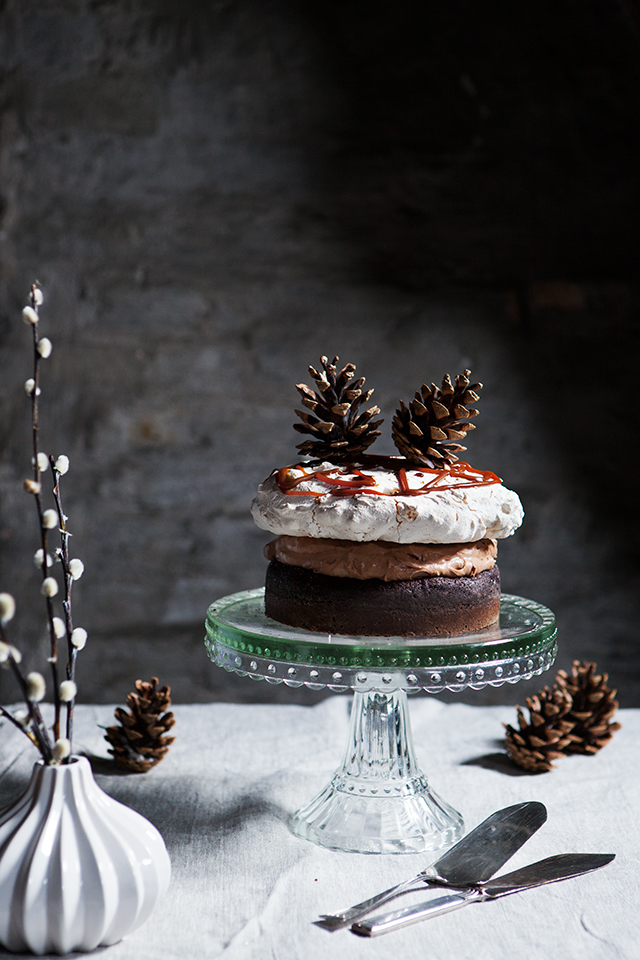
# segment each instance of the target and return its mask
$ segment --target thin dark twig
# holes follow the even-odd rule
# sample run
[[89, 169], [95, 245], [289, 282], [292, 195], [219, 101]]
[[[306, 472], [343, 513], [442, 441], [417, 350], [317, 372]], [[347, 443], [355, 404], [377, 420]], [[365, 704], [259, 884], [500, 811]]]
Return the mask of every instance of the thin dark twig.
[[[1, 657], [14, 674], [27, 707], [27, 714], [18, 719], [0, 704], [0, 714], [20, 730], [38, 747], [45, 763], [69, 763], [75, 699], [65, 700], [67, 742], [60, 737], [60, 724], [63, 701], [70, 693], [69, 686], [75, 687], [75, 673], [78, 650], [86, 640], [86, 631], [76, 630], [75, 644], [71, 600], [73, 580], [82, 576], [83, 566], [79, 560], [69, 560], [69, 533], [60, 492], [60, 477], [69, 467], [67, 457], [45, 457], [39, 450], [39, 431], [40, 361], [51, 354], [51, 344], [45, 339], [39, 340], [39, 307], [43, 297], [35, 283], [31, 289], [29, 304], [23, 311], [23, 317], [32, 326], [33, 346], [33, 379], [24, 384], [31, 399], [31, 415], [33, 462], [33, 478], [24, 480], [25, 489], [34, 496], [39, 524], [41, 548], [36, 559], [42, 554], [42, 593], [45, 597], [51, 652], [48, 659], [53, 677], [54, 721], [49, 732], [44, 721], [38, 701], [44, 696], [43, 678], [38, 674], [25, 676], [20, 666], [22, 655], [8, 641], [4, 624], [14, 616], [15, 603], [11, 595], [3, 595], [3, 618], [0, 622]], [[54, 511], [43, 509], [42, 488], [43, 458], [49, 462], [53, 478], [53, 495], [55, 503], [61, 543], [55, 554], [62, 564], [64, 587], [62, 602], [68, 650], [65, 682], [60, 685], [58, 665], [58, 637], [63, 635], [60, 622], [54, 615], [53, 597], [58, 593], [58, 582], [54, 577], [48, 584], [48, 531], [55, 526]]]
[[9, 651], [8, 662], [18, 682], [29, 710], [30, 719], [39, 729], [49, 751], [51, 750], [49, 738], [43, 718], [40, 709], [35, 702], [30, 701], [28, 697], [26, 681], [15, 658], [14, 653], [8, 638], [4, 625], [0, 621], [0, 640], [9, 647]]
[[[31, 722], [33, 725], [33, 732], [40, 750], [45, 759], [52, 759], [52, 748], [45, 724], [40, 709], [36, 703], [29, 699], [27, 686], [27, 682], [12, 652], [10, 652], [8, 659], [9, 664], [14, 674], [22, 692], [23, 698], [28, 709]], [[3, 629], [2, 634], [3, 642], [7, 642], [5, 638], [6, 636]]]
[[[41, 473], [38, 459], [39, 449], [39, 406], [40, 354], [38, 349], [39, 337], [39, 324], [32, 324], [33, 343], [33, 374], [34, 386], [31, 394], [33, 463], [34, 479], [36, 486], [35, 499], [39, 524], [42, 555], [42, 574], [43, 582], [48, 577], [47, 560], [47, 530], [44, 524], [41, 494]], [[61, 707], [59, 693], [58, 653], [54, 622], [54, 613], [52, 599], [46, 595], [46, 606], [50, 644], [50, 655], [48, 659], [50, 664], [54, 694], [54, 722], [53, 727], [54, 741], [60, 738], [60, 719]], [[37, 288], [33, 284], [30, 296], [30, 303], [39, 321], [38, 305], [35, 294]]]
[[15, 727], [28, 737], [32, 743], [38, 745], [36, 739], [32, 733], [26, 728], [8, 711], [4, 707], [0, 705], [0, 715], [11, 722]]
[[[68, 542], [71, 535], [66, 527], [67, 518], [63, 509], [60, 488], [60, 474], [55, 465], [54, 457], [50, 456], [50, 463], [54, 481], [53, 493], [57, 509], [61, 540], [59, 555], [63, 569], [64, 583], [64, 599], [62, 603], [65, 616], [65, 624], [67, 636], [68, 656], [66, 671], [66, 678], [75, 682], [75, 669], [78, 652], [71, 639], [73, 630], [71, 595], [73, 580], [69, 565], [69, 551]], [[74, 700], [67, 702], [67, 714], [66, 733], [67, 739], [72, 740]]]

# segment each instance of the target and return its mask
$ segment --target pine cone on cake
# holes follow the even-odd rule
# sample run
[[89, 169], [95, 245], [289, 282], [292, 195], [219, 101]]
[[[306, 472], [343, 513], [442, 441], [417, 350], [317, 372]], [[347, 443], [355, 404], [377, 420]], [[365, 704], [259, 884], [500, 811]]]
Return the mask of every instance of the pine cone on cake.
[[153, 677], [150, 683], [139, 679], [135, 683], [135, 691], [128, 695], [126, 702], [130, 712], [119, 707], [114, 711], [119, 724], [107, 728], [105, 738], [111, 745], [109, 752], [117, 763], [131, 772], [147, 772], [164, 758], [175, 738], [166, 735], [176, 722], [172, 712], [166, 712], [171, 703], [170, 688], [166, 685], [158, 689], [158, 678]]
[[600, 675], [596, 674], [596, 663], [574, 661], [570, 675], [564, 670], [559, 671], [556, 680], [558, 687], [566, 692], [572, 699], [572, 705], [566, 719], [573, 721], [574, 725], [569, 737], [569, 743], [565, 749], [565, 753], [594, 754], [609, 742], [613, 735], [622, 726], [611, 719], [618, 708], [615, 690], [611, 690], [607, 685], [608, 677], [606, 673]]
[[380, 408], [376, 406], [360, 411], [374, 393], [373, 389], [363, 390], [365, 377], [354, 380], [355, 365], [348, 363], [338, 372], [336, 367], [338, 356], [330, 364], [327, 357], [321, 356], [322, 372], [310, 366], [309, 371], [317, 386], [315, 391], [304, 384], [295, 385], [302, 397], [302, 403], [311, 413], [295, 410], [302, 422], [294, 424], [294, 429], [300, 433], [311, 435], [313, 439], [308, 439], [296, 447], [301, 453], [322, 460], [334, 461], [352, 457], [365, 451], [380, 435], [378, 428], [383, 421], [372, 419], [380, 413]]
[[565, 756], [575, 721], [569, 716], [573, 701], [567, 690], [554, 685], [551, 689], [547, 686], [537, 694], [525, 701], [529, 712], [528, 722], [521, 708], [517, 706], [518, 730], [507, 724], [503, 724], [506, 730], [505, 740], [508, 754], [516, 764], [529, 772], [546, 772], [553, 768], [553, 761]]
[[467, 449], [458, 442], [465, 439], [467, 432], [476, 428], [468, 421], [478, 414], [478, 410], [467, 405], [478, 400], [482, 383], [470, 383], [470, 370], [466, 370], [452, 382], [448, 374], [444, 377], [440, 388], [434, 384], [422, 386], [408, 406], [402, 400], [393, 420], [392, 429], [393, 440], [400, 453], [413, 462], [432, 469], [440, 469], [458, 460], [456, 454]]

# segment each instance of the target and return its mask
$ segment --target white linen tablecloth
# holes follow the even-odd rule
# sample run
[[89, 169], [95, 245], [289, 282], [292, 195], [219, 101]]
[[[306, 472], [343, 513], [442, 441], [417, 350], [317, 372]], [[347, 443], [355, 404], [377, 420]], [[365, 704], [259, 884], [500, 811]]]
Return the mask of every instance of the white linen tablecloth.
[[[622, 728], [597, 756], [564, 758], [548, 775], [528, 776], [499, 757], [502, 721], [515, 722], [515, 708], [444, 704], [431, 697], [410, 698], [411, 721], [418, 759], [434, 790], [464, 814], [467, 831], [499, 807], [525, 800], [541, 800], [548, 808], [548, 820], [501, 872], [562, 852], [617, 853], [616, 861], [592, 874], [468, 908], [374, 939], [360, 939], [347, 930], [330, 933], [311, 924], [318, 914], [346, 907], [417, 873], [440, 855], [363, 855], [332, 852], [295, 837], [287, 827], [290, 815], [326, 784], [340, 760], [347, 739], [349, 696], [337, 695], [315, 706], [218, 704], [176, 706], [176, 740], [164, 762], [147, 775], [114, 773], [100, 727], [112, 723], [112, 707], [76, 707], [75, 750], [103, 759], [94, 761], [97, 782], [112, 796], [146, 815], [163, 833], [172, 861], [172, 885], [148, 922], [130, 938], [98, 952], [110, 960], [194, 960], [223, 957], [227, 960], [334, 960], [363, 958], [417, 960], [609, 960], [637, 960], [640, 956], [640, 772], [638, 761], [640, 710], [619, 711]], [[36, 750], [7, 723], [0, 733], [0, 807], [15, 799], [27, 784]], [[428, 899], [429, 893], [411, 896], [414, 901]]]

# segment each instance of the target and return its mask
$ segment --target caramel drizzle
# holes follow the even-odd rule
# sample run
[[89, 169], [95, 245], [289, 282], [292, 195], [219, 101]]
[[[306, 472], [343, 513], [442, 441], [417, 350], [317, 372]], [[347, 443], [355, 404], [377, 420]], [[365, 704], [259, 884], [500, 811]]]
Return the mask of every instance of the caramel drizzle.
[[[328, 495], [336, 497], [352, 496], [359, 494], [382, 496], [413, 496], [454, 489], [459, 489], [501, 483], [501, 479], [494, 472], [476, 470], [467, 463], [460, 461], [445, 469], [433, 470], [422, 466], [419, 472], [432, 475], [423, 485], [417, 488], [410, 488], [405, 466], [394, 471], [398, 485], [398, 490], [395, 494], [374, 489], [376, 482], [374, 477], [363, 472], [359, 469], [346, 467], [347, 471], [358, 479], [347, 479], [343, 476], [334, 476], [335, 472], [342, 470], [338, 466], [325, 470], [314, 470], [296, 477], [289, 476], [289, 467], [280, 468], [276, 473], [276, 482], [281, 492], [287, 495], [321, 497]], [[310, 480], [316, 480], [326, 484], [330, 489], [323, 491], [311, 491], [294, 489], [300, 484]], [[460, 482], [442, 484], [438, 482], [448, 477], [458, 478]]]

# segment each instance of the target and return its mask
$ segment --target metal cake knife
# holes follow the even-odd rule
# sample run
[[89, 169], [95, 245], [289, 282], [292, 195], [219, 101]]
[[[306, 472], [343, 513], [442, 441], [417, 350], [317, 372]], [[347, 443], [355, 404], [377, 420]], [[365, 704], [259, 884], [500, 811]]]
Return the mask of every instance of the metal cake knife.
[[579, 876], [604, 866], [615, 858], [615, 854], [565, 854], [551, 857], [466, 890], [374, 918], [354, 923], [351, 928], [353, 932], [361, 936], [374, 937], [412, 924], [420, 921], [456, 910], [469, 904], [495, 899], [545, 884]]
[[399, 895], [423, 884], [452, 887], [458, 889], [479, 885], [489, 879], [532, 835], [546, 821], [547, 811], [543, 803], [530, 801], [513, 805], [495, 812], [445, 853], [438, 861], [416, 876], [340, 913], [323, 915], [315, 924], [331, 931], [348, 926], [374, 909]]

